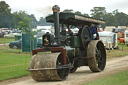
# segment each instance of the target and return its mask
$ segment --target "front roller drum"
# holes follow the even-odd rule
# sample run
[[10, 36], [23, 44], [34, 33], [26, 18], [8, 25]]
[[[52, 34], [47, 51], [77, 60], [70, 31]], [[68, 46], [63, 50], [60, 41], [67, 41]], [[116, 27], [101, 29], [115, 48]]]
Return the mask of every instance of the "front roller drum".
[[68, 77], [69, 72], [69, 68], [57, 68], [62, 66], [62, 57], [60, 52], [56, 52], [58, 53], [49, 53], [39, 54], [35, 54], [32, 58], [30, 62], [30, 66], [29, 69], [33, 69], [34, 70], [30, 70], [31, 76], [35, 81], [40, 81], [55, 80], [62, 80], [66, 79], [67, 75]]
[[101, 42], [103, 41], [97, 40], [93, 40], [89, 42], [87, 50], [88, 64], [89, 67], [92, 72], [99, 72], [103, 70], [104, 70], [106, 63], [106, 51], [103, 43]]

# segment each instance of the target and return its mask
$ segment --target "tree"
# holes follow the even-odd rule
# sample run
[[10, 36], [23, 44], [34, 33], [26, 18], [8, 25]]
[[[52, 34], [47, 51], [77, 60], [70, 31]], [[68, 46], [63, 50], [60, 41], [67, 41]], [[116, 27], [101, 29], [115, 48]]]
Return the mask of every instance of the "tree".
[[0, 4], [0, 27], [2, 28], [3, 27], [7, 27], [7, 28], [11, 27], [11, 23], [12, 25], [11, 20], [11, 9], [9, 5], [8, 4], [7, 5], [5, 1], [1, 1]]
[[41, 17], [39, 21], [38, 20], [38, 25], [41, 26], [53, 26], [55, 24], [53, 23], [46, 22], [46, 18]]
[[32, 21], [34, 19], [30, 18], [30, 17], [25, 11], [21, 11], [17, 13], [17, 18], [19, 21], [17, 26], [16, 27], [20, 29], [23, 33], [29, 35], [33, 37], [34, 35], [32, 31], [33, 30], [32, 25], [33, 24]]
[[34, 15], [35, 14], [28, 15], [30, 14], [28, 14], [24, 11], [20, 11], [18, 12], [19, 11], [15, 12], [11, 15], [13, 15], [12, 19], [14, 27], [15, 27], [20, 23], [18, 22], [23, 21], [25, 16], [27, 16], [30, 20], [31, 18], [30, 23], [32, 28], [36, 28], [38, 23]]
[[109, 26], [118, 26], [118, 22], [116, 17], [111, 13], [106, 13], [108, 14], [104, 15], [104, 19], [106, 20], [106, 25]]
[[43, 26], [44, 18], [42, 17], [41, 16], [39, 22], [38, 20], [38, 25], [41, 26]]
[[36, 28], [38, 23], [34, 15], [35, 14], [30, 14], [32, 15], [29, 15], [30, 20], [31, 19], [30, 23], [31, 21], [31, 26], [32, 28]]
[[84, 13], [83, 15], [86, 16], [90, 17], [89, 16], [89, 14]]
[[14, 27], [15, 27], [16, 29], [19, 24], [19, 22], [24, 20], [24, 17], [28, 15], [25, 11], [18, 11], [20, 12], [17, 11], [12, 14], [13, 15], [12, 19]]
[[119, 12], [115, 15], [117, 19], [120, 26], [128, 26], [128, 15], [122, 12], [120, 14]]
[[117, 9], [113, 11], [113, 13], [114, 15], [118, 13], [118, 9]]
[[92, 17], [100, 19], [103, 19], [103, 17], [106, 13], [106, 9], [105, 11], [106, 8], [104, 7], [95, 7], [89, 11], [93, 12], [91, 13]]
[[82, 13], [78, 11], [76, 11], [75, 14], [83, 15], [82, 14]]
[[34, 44], [35, 43], [31, 43], [34, 42], [34, 38], [35, 40], [34, 35], [38, 34], [37, 33], [37, 31], [33, 31], [33, 28], [31, 27], [32, 25], [31, 24], [32, 18], [30, 18], [28, 14], [24, 14], [24, 17], [21, 18], [21, 22], [20, 20], [19, 23], [17, 27], [21, 30], [23, 34], [26, 34], [24, 35], [31, 37], [29, 38], [30, 42], [29, 41], [30, 45], [30, 50], [29, 51], [33, 50], [33, 48], [32, 48]]
[[71, 9], [65, 9], [65, 10], [61, 12], [65, 13], [73, 13], [73, 10]]

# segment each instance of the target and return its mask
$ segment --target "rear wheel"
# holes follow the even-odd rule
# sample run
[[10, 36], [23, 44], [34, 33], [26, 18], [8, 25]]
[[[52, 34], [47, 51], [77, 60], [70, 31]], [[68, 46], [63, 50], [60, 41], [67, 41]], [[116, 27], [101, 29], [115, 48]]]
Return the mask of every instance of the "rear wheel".
[[77, 67], [74, 67], [70, 69], [70, 73], [74, 73], [77, 69]]
[[93, 40], [89, 43], [87, 51], [87, 56], [89, 57], [88, 60], [88, 64], [91, 71], [95, 72], [99, 72], [103, 70], [104, 70], [106, 63], [106, 53], [104, 45], [101, 41], [97, 40]]

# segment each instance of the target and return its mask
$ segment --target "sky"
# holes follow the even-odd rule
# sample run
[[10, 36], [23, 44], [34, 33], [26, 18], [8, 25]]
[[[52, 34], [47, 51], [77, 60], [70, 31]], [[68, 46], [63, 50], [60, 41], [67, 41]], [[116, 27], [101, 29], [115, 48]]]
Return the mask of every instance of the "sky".
[[94, 8], [92, 7], [105, 7], [107, 12], [111, 12], [117, 9], [118, 9], [119, 12], [122, 12], [128, 14], [128, 0], [0, 0], [0, 1], [4, 1], [8, 4], [9, 4], [10, 7], [12, 11], [13, 12], [23, 10], [21, 11], [25, 11], [29, 14], [34, 14], [38, 21], [40, 17], [44, 17], [48, 15], [48, 14], [52, 14], [52, 8], [54, 5], [58, 5], [60, 7], [60, 11], [62, 11], [66, 9], [73, 9], [75, 11], [80, 11], [81, 13], [85, 13], [90, 15], [91, 14], [90, 10]]

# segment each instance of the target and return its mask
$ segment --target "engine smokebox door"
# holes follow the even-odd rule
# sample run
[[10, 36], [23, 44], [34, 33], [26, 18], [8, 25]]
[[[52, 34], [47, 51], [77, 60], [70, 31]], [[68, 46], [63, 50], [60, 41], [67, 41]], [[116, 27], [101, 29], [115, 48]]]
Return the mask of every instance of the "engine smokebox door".
[[43, 34], [43, 40], [42, 43], [43, 41], [43, 46], [51, 46], [51, 42], [50, 35], [49, 34], [45, 34], [44, 36]]

